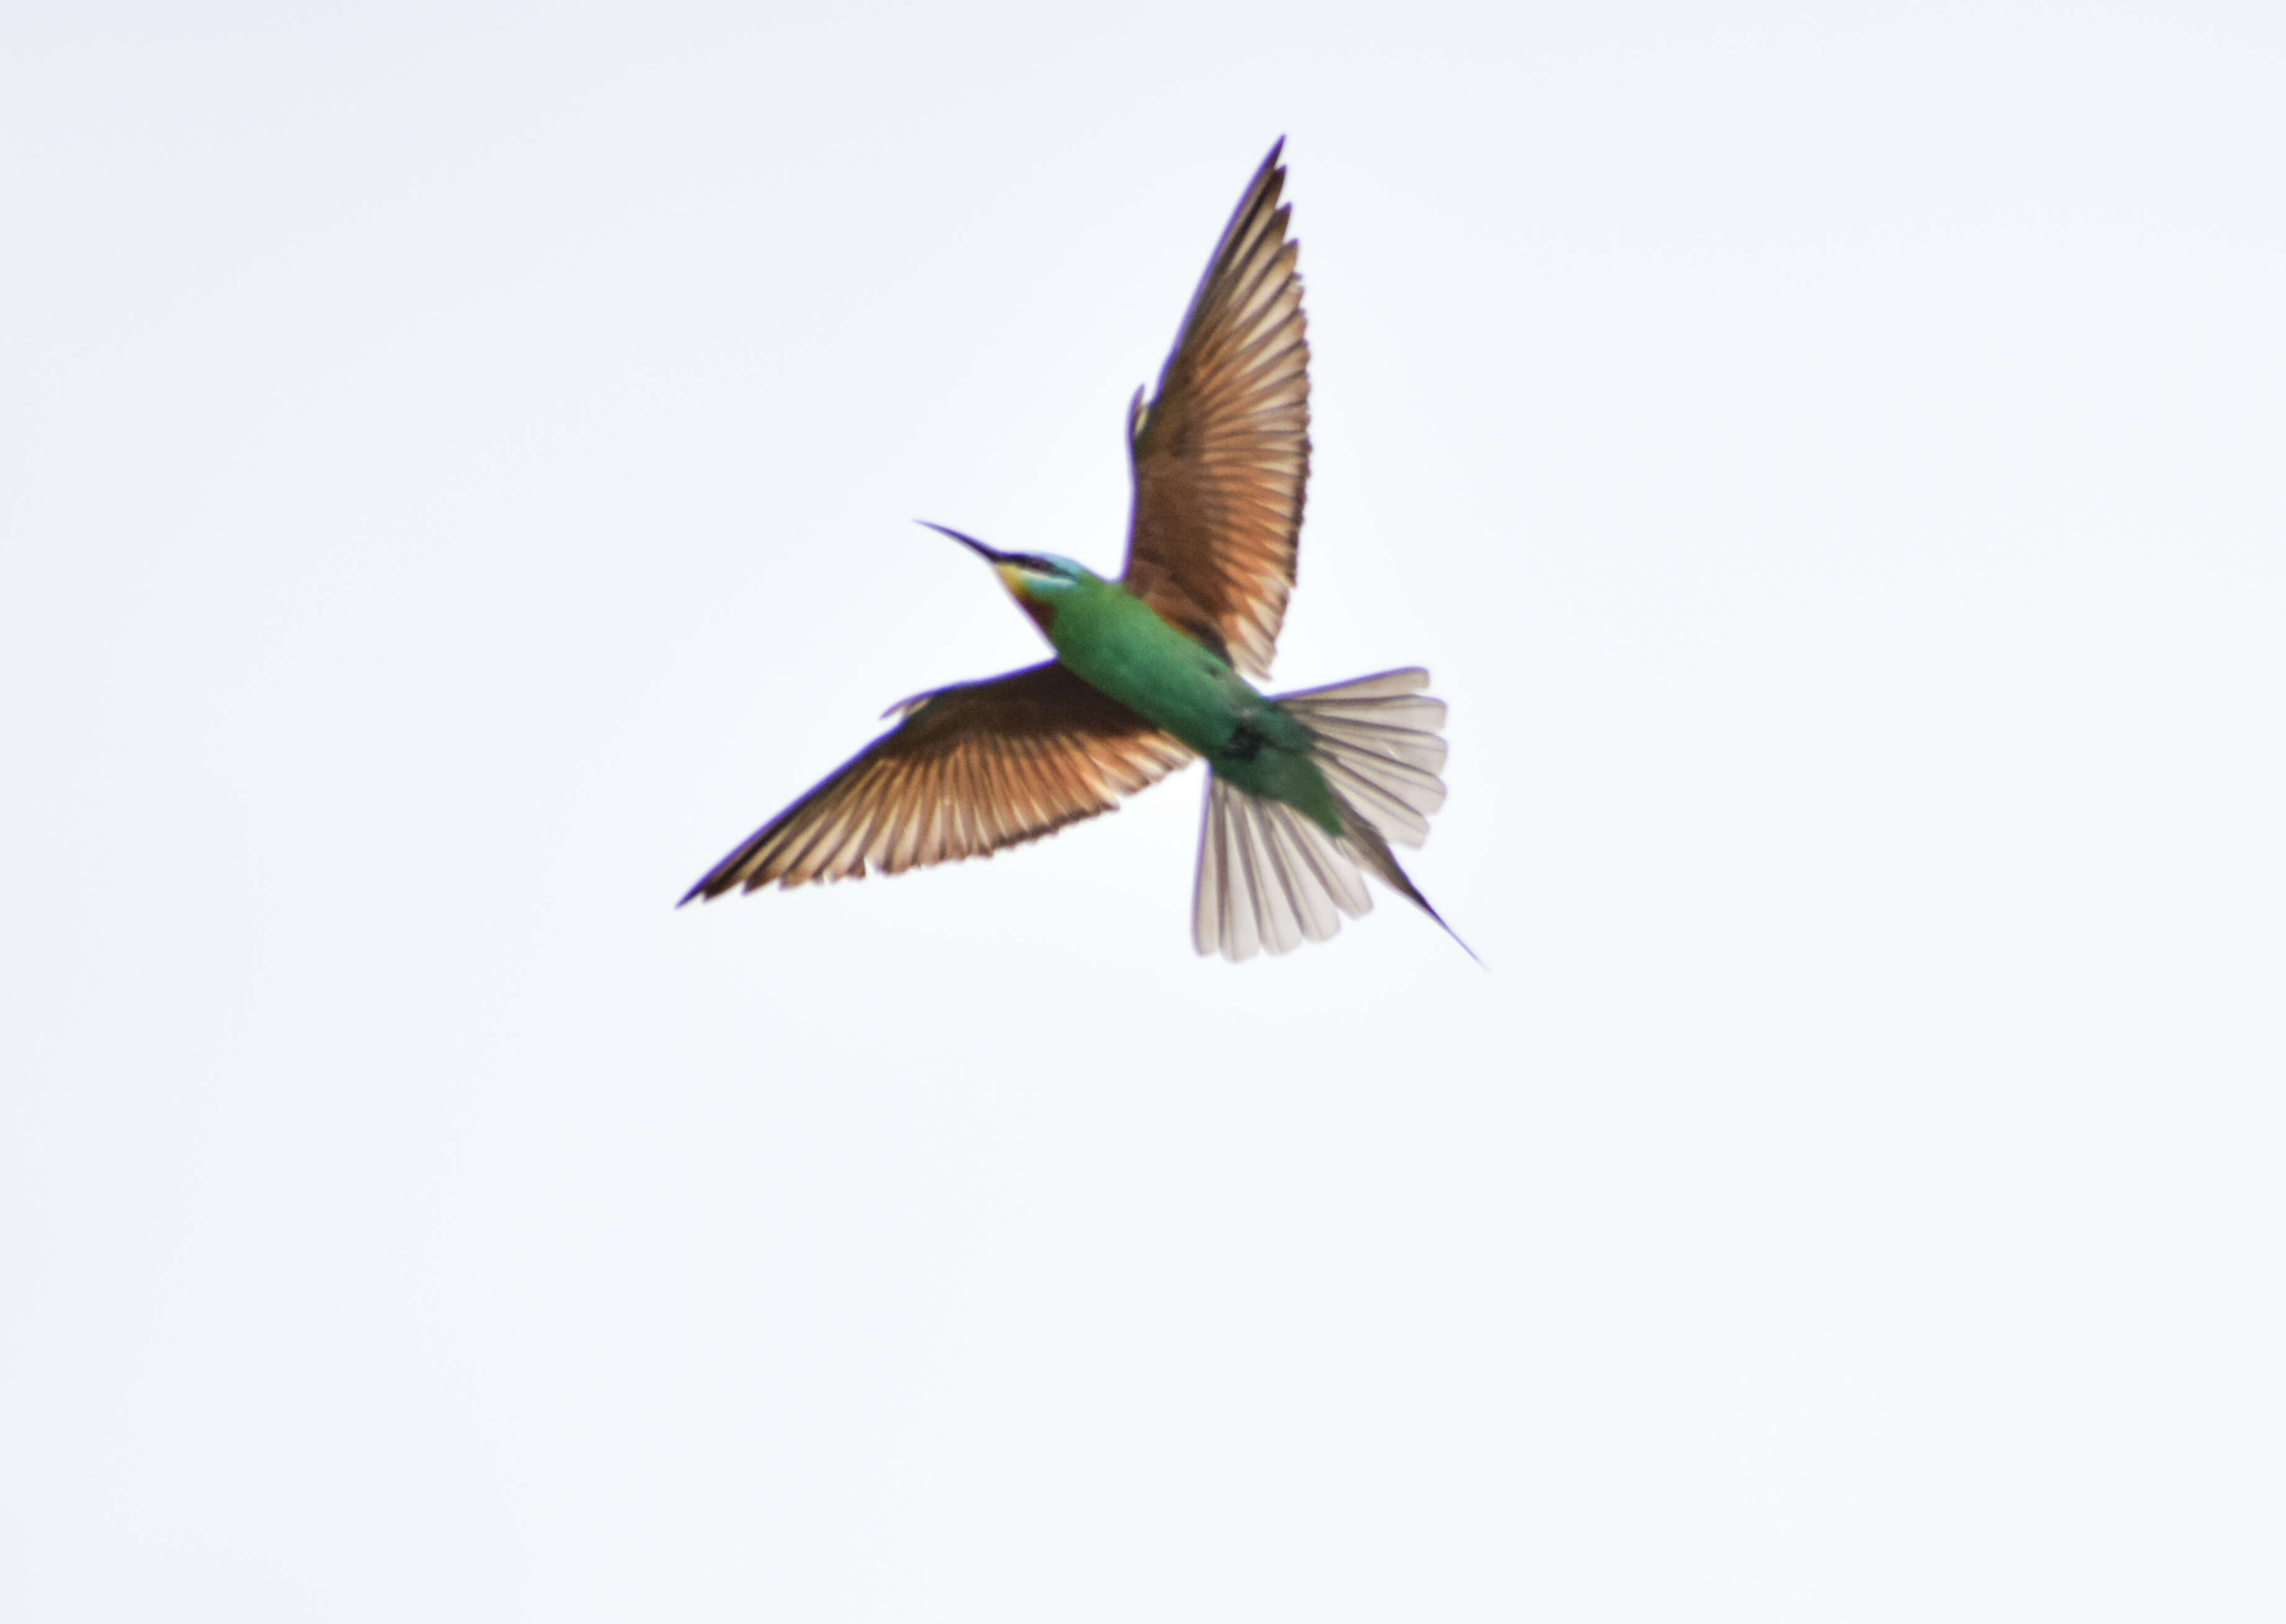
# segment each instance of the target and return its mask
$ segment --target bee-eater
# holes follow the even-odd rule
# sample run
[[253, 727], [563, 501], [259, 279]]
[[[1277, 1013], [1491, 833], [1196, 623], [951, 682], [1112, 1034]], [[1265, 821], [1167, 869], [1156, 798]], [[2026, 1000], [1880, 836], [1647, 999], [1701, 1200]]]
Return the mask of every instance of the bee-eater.
[[1426, 695], [1427, 672], [1414, 667], [1272, 698], [1245, 680], [1266, 675], [1295, 572], [1308, 464], [1308, 354], [1296, 243], [1289, 239], [1280, 141], [1257, 170], [1210, 259], [1148, 405], [1138, 390], [1127, 424], [1134, 485], [1127, 568], [1115, 581], [1059, 556], [1003, 551], [934, 524], [988, 561], [1055, 650], [1054, 659], [994, 678], [934, 690], [891, 707], [901, 721], [734, 850], [682, 899], [843, 879], [987, 855], [1105, 811], [1199, 755], [1210, 768], [1192, 919], [1196, 950], [1239, 959], [1327, 938], [1372, 905], [1360, 871], [1369, 871], [1445, 925], [1391, 855], [1391, 841], [1418, 847], [1443, 797], [1443, 703]]

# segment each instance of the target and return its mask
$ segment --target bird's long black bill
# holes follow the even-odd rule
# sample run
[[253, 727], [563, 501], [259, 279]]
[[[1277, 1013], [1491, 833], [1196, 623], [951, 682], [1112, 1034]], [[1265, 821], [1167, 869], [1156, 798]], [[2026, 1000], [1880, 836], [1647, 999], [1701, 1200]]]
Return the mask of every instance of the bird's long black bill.
[[947, 526], [930, 521], [915, 521], [964, 545], [988, 561], [996, 563], [1004, 558], [1005, 555], [970, 536]]

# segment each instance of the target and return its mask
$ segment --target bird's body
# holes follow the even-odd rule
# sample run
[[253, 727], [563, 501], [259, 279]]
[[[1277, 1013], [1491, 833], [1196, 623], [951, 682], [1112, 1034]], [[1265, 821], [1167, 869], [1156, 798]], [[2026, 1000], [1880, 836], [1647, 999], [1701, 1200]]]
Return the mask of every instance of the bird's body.
[[1442, 797], [1442, 704], [1423, 693], [1427, 674], [1410, 668], [1273, 698], [1246, 680], [1265, 674], [1291, 584], [1307, 469], [1308, 347], [1275, 146], [1223, 233], [1147, 410], [1139, 391], [1128, 425], [1136, 491], [1127, 569], [1115, 581], [1055, 555], [1006, 553], [936, 525], [989, 561], [1056, 650], [1056, 659], [986, 681], [936, 690], [892, 708], [902, 721], [726, 857], [683, 900], [982, 855], [1101, 811], [1197, 756], [1211, 773], [1193, 921], [1197, 949], [1237, 958], [1327, 937], [1371, 905], [1360, 871], [1369, 871], [1443, 923], [1393, 858], [1391, 840], [1418, 846]]
[[1076, 579], [1029, 588], [1028, 606], [1037, 603], [1036, 619], [1065, 666], [1100, 692], [1118, 701], [1202, 757], [1218, 777], [1250, 793], [1290, 804], [1337, 837], [1344, 832], [1339, 814], [1314, 755], [1314, 741], [1308, 730], [1245, 680], [1213, 650], [1174, 627], [1124, 587], [1058, 558], [1076, 573]]

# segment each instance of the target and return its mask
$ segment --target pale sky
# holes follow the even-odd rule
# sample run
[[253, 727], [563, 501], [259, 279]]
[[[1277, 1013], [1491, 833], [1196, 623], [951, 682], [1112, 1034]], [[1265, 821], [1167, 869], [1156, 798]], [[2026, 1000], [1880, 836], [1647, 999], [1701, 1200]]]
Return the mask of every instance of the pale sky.
[[[0, 611], [12, 863], [0, 1038], [0, 1616], [29, 1620], [1774, 1620], [2277, 1617], [2282, 1580], [2286, 974], [2286, 12], [2172, 4], [1008, 7], [10, 5], [0, 37]], [[1423, 663], [1451, 707], [1450, 798], [1410, 871], [1489, 969], [1392, 896], [1330, 943], [1234, 968], [1189, 947], [1199, 769], [1037, 847], [899, 879], [671, 907], [737, 840], [871, 737], [890, 701], [1041, 657], [990, 573], [914, 518], [1115, 570], [1128, 500], [1121, 430], [1249, 173], [1282, 132], [1312, 327], [1315, 469], [1277, 686]]]

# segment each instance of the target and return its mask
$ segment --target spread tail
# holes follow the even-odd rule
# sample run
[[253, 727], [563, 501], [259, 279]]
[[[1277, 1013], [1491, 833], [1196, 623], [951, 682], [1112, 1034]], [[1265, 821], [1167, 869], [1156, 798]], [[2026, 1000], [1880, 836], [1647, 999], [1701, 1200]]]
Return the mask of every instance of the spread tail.
[[1427, 672], [1409, 667], [1277, 698], [1277, 704], [1314, 735], [1315, 755], [1348, 830], [1337, 839], [1291, 805], [1255, 796], [1210, 776], [1194, 897], [1194, 932], [1197, 951], [1242, 960], [1265, 949], [1276, 955], [1336, 934], [1344, 913], [1360, 918], [1372, 905], [1360, 870], [1368, 871], [1426, 912], [1474, 957], [1404, 872], [1389, 848], [1392, 840], [1417, 848], [1428, 833], [1428, 816], [1442, 805], [1446, 789], [1437, 775], [1447, 751], [1439, 733], [1446, 707], [1425, 693]]

